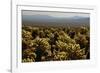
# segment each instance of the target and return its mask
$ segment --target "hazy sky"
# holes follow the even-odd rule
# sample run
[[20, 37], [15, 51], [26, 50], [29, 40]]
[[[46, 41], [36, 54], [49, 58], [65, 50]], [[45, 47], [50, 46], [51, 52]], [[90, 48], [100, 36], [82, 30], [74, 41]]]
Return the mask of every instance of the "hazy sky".
[[78, 16], [81, 17], [89, 17], [89, 14], [87, 13], [73, 13], [69, 12], [71, 13], [67, 12], [66, 13], [60, 12], [51, 12], [39, 11], [35, 11], [23, 10], [22, 13], [22, 15], [48, 15], [54, 17], [59, 17], [60, 18], [67, 17], [65, 18], [70, 17]]

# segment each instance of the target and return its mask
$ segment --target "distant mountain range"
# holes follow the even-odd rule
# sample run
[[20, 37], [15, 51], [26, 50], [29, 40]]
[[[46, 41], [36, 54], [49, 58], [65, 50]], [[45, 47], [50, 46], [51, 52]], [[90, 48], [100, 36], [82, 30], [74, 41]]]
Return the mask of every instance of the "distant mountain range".
[[90, 24], [89, 20], [90, 22], [90, 18], [88, 17], [77, 16], [69, 17], [54, 17], [47, 15], [23, 15], [22, 18], [22, 23], [25, 24], [35, 25], [36, 24], [45, 25], [49, 25], [53, 26], [54, 24], [59, 25], [63, 24], [64, 26], [68, 24], [69, 24], [72, 25], [70, 24], [75, 25], [81, 25], [86, 24], [84, 25], [89, 25]]

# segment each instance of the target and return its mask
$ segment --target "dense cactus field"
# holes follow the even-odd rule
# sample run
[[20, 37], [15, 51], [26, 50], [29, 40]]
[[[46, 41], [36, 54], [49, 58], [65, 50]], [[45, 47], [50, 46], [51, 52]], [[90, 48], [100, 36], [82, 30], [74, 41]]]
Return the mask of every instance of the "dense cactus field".
[[31, 62], [35, 62], [52, 61], [60, 61], [77, 60], [83, 60], [90, 59], [90, 28], [87, 26], [80, 26], [76, 27], [72, 26], [60, 27], [51, 27], [37, 26], [23, 25], [22, 28], [22, 62], [24, 63]]

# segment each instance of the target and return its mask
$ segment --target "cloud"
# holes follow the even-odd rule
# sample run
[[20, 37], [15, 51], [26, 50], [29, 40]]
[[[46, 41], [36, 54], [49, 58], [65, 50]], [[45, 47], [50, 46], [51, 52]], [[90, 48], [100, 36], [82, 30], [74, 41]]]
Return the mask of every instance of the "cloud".
[[91, 15], [88, 13], [82, 13], [76, 12], [78, 13], [74, 12], [53, 12], [41, 11], [37, 11], [27, 10], [23, 10], [22, 13], [22, 15], [47, 15], [52, 17], [63, 18], [76, 17], [74, 16], [85, 17], [89, 17]]

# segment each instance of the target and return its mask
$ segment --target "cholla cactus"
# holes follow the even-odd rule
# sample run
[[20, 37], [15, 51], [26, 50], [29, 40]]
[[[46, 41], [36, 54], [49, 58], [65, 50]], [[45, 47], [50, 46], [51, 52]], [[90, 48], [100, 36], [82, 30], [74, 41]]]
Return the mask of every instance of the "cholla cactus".
[[87, 36], [82, 34], [78, 33], [78, 34], [75, 38], [76, 43], [80, 44], [80, 47], [83, 48], [89, 48], [89, 42], [90, 42], [88, 38], [89, 38], [91, 37], [88, 37], [88, 34]]
[[63, 41], [58, 40], [57, 42], [56, 40], [56, 45], [60, 52], [61, 51], [66, 51], [66, 50], [68, 47], [67, 43], [61, 42]]
[[67, 49], [66, 49], [69, 54], [69, 58], [72, 59], [86, 59], [85, 52], [85, 48], [81, 49], [79, 44], [69, 44]]
[[34, 62], [34, 59], [27, 58], [24, 58], [23, 60], [22, 58], [22, 62]]
[[58, 52], [57, 55], [54, 56], [55, 60], [67, 60], [68, 58], [69, 53], [68, 55], [68, 53], [63, 51], [64, 52]]
[[68, 27], [64, 28], [66, 27], [61, 28], [63, 27], [56, 28], [50, 27], [52, 28], [46, 27], [39, 27], [27, 26], [23, 26], [22, 29], [22, 62], [31, 62], [44, 61], [48, 61], [59, 60], [57, 61], [64, 60], [73, 60], [88, 59], [88, 58], [90, 54], [89, 43], [90, 45], [89, 41], [90, 43], [89, 28], [87, 27], [78, 27], [79, 29], [72, 27]]
[[31, 32], [27, 31], [23, 29], [22, 30], [22, 38], [32, 39], [32, 35]]
[[61, 31], [63, 32], [59, 32], [59, 35], [58, 40], [61, 40], [62, 42], [71, 43], [75, 43], [75, 40], [71, 39], [70, 36], [68, 36], [65, 32]]
[[27, 31], [32, 32], [32, 29], [34, 29], [30, 26], [23, 25], [22, 28], [23, 29], [25, 29]]
[[86, 33], [90, 30], [84, 26], [85, 27], [81, 27], [80, 29], [80, 33], [83, 34], [88, 34]]
[[37, 44], [37, 46], [41, 46], [41, 48], [45, 50], [46, 49], [50, 49], [51, 47], [48, 42], [50, 40], [47, 38], [36, 38], [33, 42]]
[[22, 39], [22, 42], [26, 44], [28, 47], [32, 47], [33, 45], [33, 40], [27, 39]]
[[23, 59], [22, 62], [31, 62], [35, 61], [36, 55], [33, 50], [29, 49], [27, 49], [23, 51], [23, 57], [22, 55]]

